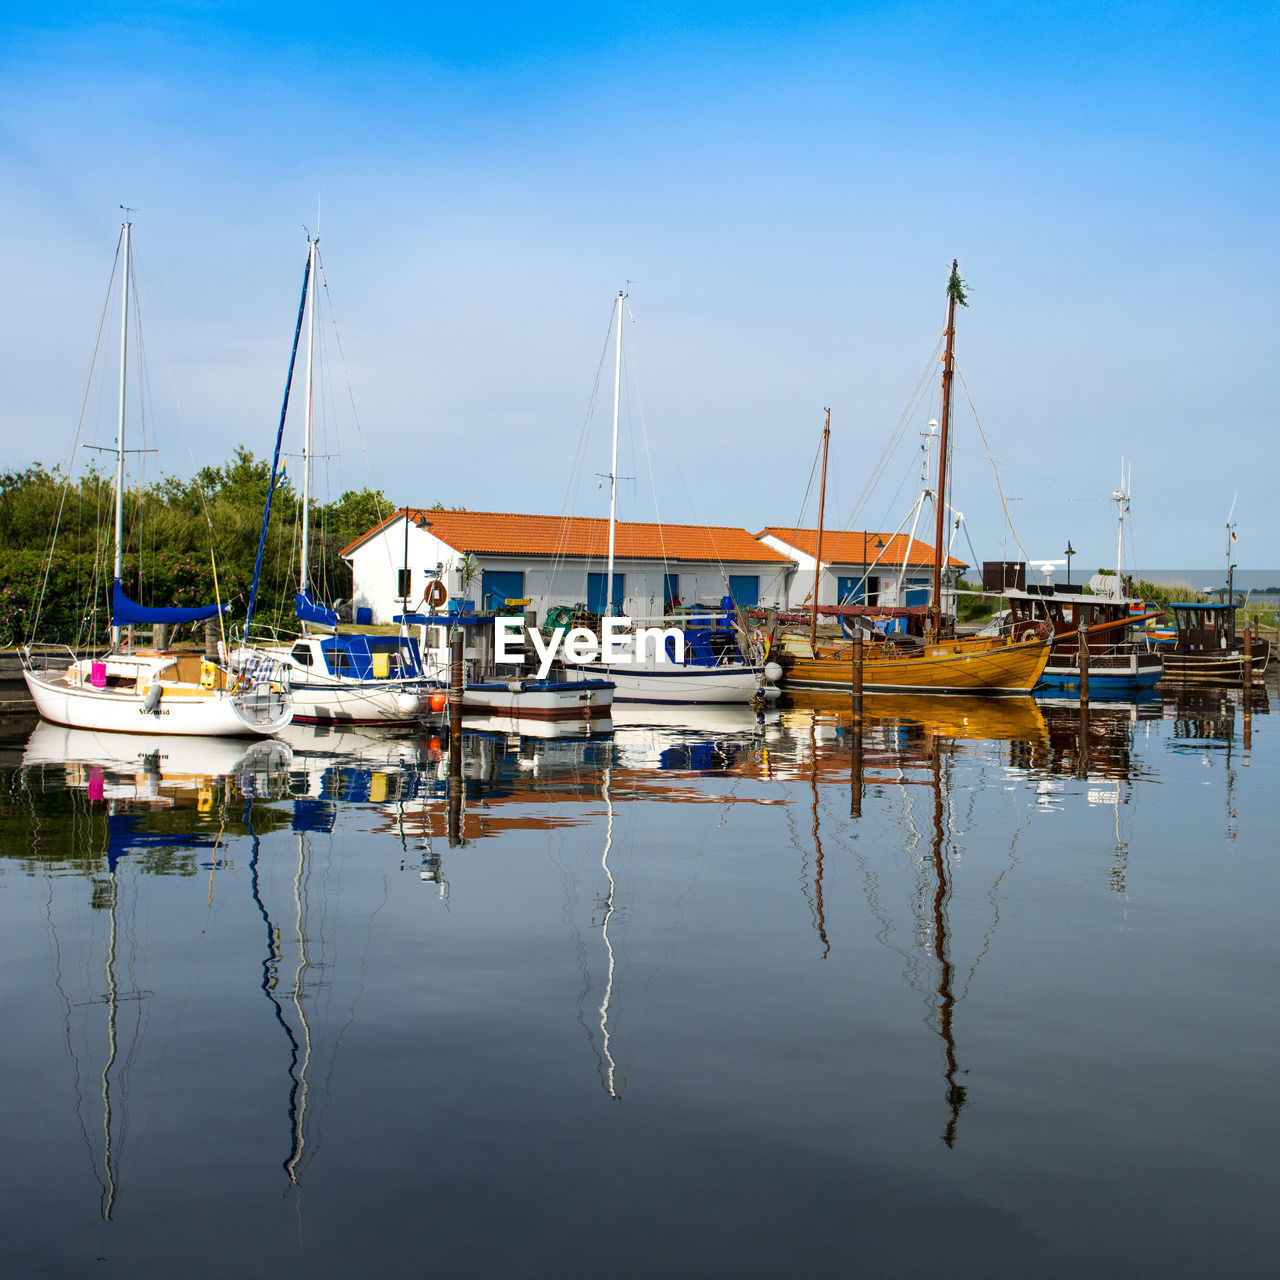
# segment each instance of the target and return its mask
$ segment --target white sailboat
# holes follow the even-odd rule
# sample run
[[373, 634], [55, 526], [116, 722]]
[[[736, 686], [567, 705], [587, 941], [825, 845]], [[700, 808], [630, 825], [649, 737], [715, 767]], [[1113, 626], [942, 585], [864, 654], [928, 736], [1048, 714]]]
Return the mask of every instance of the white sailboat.
[[114, 555], [112, 595], [112, 643], [107, 654], [77, 657], [71, 649], [28, 642], [22, 651], [24, 678], [41, 717], [55, 723], [81, 729], [165, 735], [268, 735], [289, 721], [293, 709], [280, 664], [260, 653], [249, 654], [236, 674], [188, 650], [133, 649], [132, 626], [176, 625], [219, 616], [221, 605], [193, 608], [146, 608], [127, 598], [122, 587], [123, 497], [131, 260], [131, 222], [124, 222], [121, 232], [122, 289], [118, 411], [116, 439]]
[[[691, 625], [687, 618], [660, 619], [662, 627], [678, 627], [685, 635], [683, 660], [668, 650], [637, 652], [634, 632], [619, 645], [625, 661], [565, 661], [565, 671], [578, 679], [603, 678], [615, 683], [614, 700], [665, 703], [746, 703], [778, 696], [771, 683], [783, 674], [778, 664], [754, 664], [743, 659], [734, 628], [731, 608], [704, 611], [703, 625]], [[619, 291], [615, 306], [616, 331], [608, 549], [605, 584], [614, 583], [618, 437], [622, 363], [622, 330], [625, 293]]]
[[[317, 238], [309, 237], [303, 290], [272, 469], [272, 492], [278, 478], [280, 449], [301, 328], [305, 317], [307, 326], [299, 584], [294, 605], [301, 633], [287, 644], [277, 636], [258, 636], [256, 647], [271, 654], [285, 667], [291, 687], [294, 722], [327, 725], [410, 725], [428, 716], [435, 695], [437, 716], [445, 704], [439, 681], [428, 677], [419, 645], [403, 628], [399, 637], [338, 631], [338, 613], [316, 602], [311, 589], [310, 498], [314, 403], [314, 355], [319, 263]], [[249, 637], [259, 575], [256, 569], [245, 635]], [[265, 539], [271, 499], [269, 494], [261, 535]], [[238, 650], [232, 657], [236, 663], [245, 650]]]

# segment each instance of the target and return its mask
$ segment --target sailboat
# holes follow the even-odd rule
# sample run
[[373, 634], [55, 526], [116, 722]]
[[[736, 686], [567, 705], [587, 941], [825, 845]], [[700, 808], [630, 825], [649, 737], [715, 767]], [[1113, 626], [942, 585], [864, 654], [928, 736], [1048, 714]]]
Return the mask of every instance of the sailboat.
[[25, 681], [42, 718], [72, 728], [134, 733], [231, 736], [271, 734], [290, 720], [294, 709], [280, 664], [264, 653], [249, 651], [235, 674], [193, 650], [133, 648], [133, 626], [168, 626], [220, 617], [225, 607], [219, 604], [192, 608], [148, 608], [130, 599], [123, 590], [123, 498], [131, 273], [131, 222], [123, 224], [117, 255], [122, 262], [121, 329], [114, 493], [114, 559], [111, 604], [112, 641], [106, 654], [78, 656], [69, 649], [28, 642], [21, 654]]
[[[272, 478], [264, 513], [244, 634], [249, 644], [273, 495], [280, 474], [280, 453], [303, 321], [307, 326], [299, 571], [295, 610], [301, 633], [288, 644], [275, 635], [259, 637], [256, 647], [270, 653], [285, 667], [293, 698], [293, 718], [295, 722], [340, 725], [412, 724], [445, 706], [439, 680], [429, 679], [418, 641], [402, 629], [397, 637], [338, 630], [338, 613], [315, 600], [311, 582], [310, 495], [314, 404], [314, 357], [318, 274], [318, 238], [308, 236], [307, 261], [272, 466]], [[242, 649], [232, 656], [235, 663], [246, 650]]]
[[[678, 629], [683, 635], [683, 654], [668, 642], [660, 650], [648, 645], [638, 653], [639, 637], [634, 630], [618, 645], [622, 660], [565, 661], [566, 672], [579, 679], [605, 678], [615, 684], [614, 700], [667, 703], [746, 703], [778, 696], [773, 684], [783, 672], [777, 664], [754, 663], [744, 659], [734, 623], [733, 599], [725, 596], [717, 609], [695, 610], [692, 616], [660, 620], [664, 630]], [[606, 584], [614, 584], [618, 440], [622, 366], [622, 334], [625, 293], [620, 291], [615, 304], [616, 333], [609, 520]]]
[[[902, 615], [921, 612], [925, 635], [868, 633], [869, 644], [862, 656], [862, 688], [869, 692], [1004, 694], [1031, 692], [1039, 680], [1049, 656], [1049, 627], [1032, 623], [1017, 635], [955, 637], [942, 612], [942, 565], [945, 548], [946, 477], [954, 363], [955, 308], [967, 304], [964, 283], [953, 260], [947, 288], [948, 301], [943, 372], [932, 592], [928, 608], [908, 607], [895, 610]], [[782, 634], [777, 653], [788, 688], [850, 690], [854, 679], [855, 644], [842, 637], [825, 642], [817, 636], [818, 589], [821, 573], [821, 513], [809, 635]], [[829, 410], [823, 440], [823, 479], [820, 513], [825, 495], [826, 454], [830, 419]], [[858, 605], [835, 610], [837, 614], [857, 615], [872, 612]]]

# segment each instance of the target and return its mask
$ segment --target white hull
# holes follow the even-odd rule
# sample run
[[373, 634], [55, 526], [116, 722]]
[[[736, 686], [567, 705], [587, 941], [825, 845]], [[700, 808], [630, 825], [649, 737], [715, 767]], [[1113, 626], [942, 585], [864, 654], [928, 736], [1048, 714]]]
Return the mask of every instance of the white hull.
[[607, 679], [616, 685], [615, 700], [662, 703], [749, 703], [765, 688], [766, 681], [762, 667], [735, 666], [717, 667], [687, 667], [670, 664], [650, 668], [637, 666], [607, 666], [603, 664], [565, 664], [566, 673], [576, 679]]
[[54, 723], [77, 729], [155, 735], [232, 736], [268, 736], [289, 722], [293, 710], [287, 691], [251, 690], [235, 694], [213, 691], [198, 696], [162, 695], [153, 710], [147, 707], [148, 698], [142, 694], [68, 684], [63, 676], [47, 676], [24, 670], [24, 678], [41, 717]]
[[463, 696], [463, 711], [544, 720], [585, 720], [609, 716], [615, 693], [614, 687], [597, 679], [565, 683], [536, 681], [512, 681], [507, 684], [500, 682], [467, 686]]
[[291, 683], [294, 706], [294, 721], [300, 723], [370, 725], [410, 725], [422, 720], [428, 711], [430, 693], [439, 691], [438, 687], [413, 682], [390, 684], [385, 680], [344, 680], [339, 677], [324, 678], [309, 676], [304, 683]]

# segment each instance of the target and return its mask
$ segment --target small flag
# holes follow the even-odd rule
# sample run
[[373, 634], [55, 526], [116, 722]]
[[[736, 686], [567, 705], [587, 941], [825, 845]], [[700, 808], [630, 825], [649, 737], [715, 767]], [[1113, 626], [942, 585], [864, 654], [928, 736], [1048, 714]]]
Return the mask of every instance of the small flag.
[[1237, 542], [1237, 536], [1233, 530], [1231, 536], [1233, 542]]

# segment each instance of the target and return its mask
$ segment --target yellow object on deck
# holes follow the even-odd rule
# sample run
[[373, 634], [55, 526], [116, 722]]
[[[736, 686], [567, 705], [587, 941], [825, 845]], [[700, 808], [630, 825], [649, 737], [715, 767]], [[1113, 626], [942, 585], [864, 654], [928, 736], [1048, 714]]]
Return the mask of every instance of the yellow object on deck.
[[374, 652], [371, 656], [371, 663], [373, 678], [384, 679], [389, 676], [389, 655], [386, 651]]

